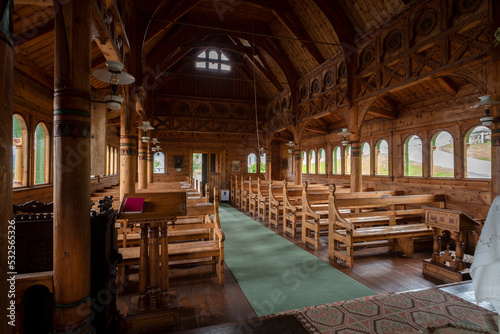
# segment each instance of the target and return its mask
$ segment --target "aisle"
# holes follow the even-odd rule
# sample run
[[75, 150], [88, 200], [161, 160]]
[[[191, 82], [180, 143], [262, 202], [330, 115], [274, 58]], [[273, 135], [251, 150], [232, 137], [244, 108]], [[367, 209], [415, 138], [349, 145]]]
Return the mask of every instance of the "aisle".
[[225, 260], [247, 298], [258, 316], [262, 316], [293, 309], [362, 297], [375, 294], [375, 292], [354, 280], [282, 237], [227, 204], [221, 204], [219, 209], [222, 228], [225, 234]]

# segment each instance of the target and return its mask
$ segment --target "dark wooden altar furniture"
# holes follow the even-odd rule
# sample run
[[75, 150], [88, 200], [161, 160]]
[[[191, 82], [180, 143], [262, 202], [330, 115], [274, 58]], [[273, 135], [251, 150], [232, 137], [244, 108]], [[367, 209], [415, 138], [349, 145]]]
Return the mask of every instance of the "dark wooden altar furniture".
[[[16, 311], [18, 315], [15, 332], [23, 333], [25, 328], [33, 328], [37, 331], [46, 333], [51, 330], [52, 322], [52, 313], [38, 320], [37, 315], [42, 310], [52, 311], [52, 296], [48, 299], [43, 297], [48, 293], [53, 294], [53, 213], [53, 203], [46, 204], [35, 201], [31, 201], [21, 205], [14, 205], [13, 210], [16, 229]], [[89, 212], [89, 217], [91, 224], [91, 297], [94, 302], [91, 310], [92, 314], [92, 325], [97, 333], [112, 333], [116, 330], [118, 323], [116, 276], [116, 267], [121, 258], [117, 251], [115, 222], [117, 211], [112, 209], [113, 202], [111, 197], [105, 197], [99, 201], [98, 210]], [[38, 313], [29, 311], [26, 315], [25, 310], [39, 309]], [[47, 289], [41, 291], [42, 286]]]
[[[425, 211], [425, 223], [433, 229], [433, 251], [431, 259], [423, 260], [423, 273], [437, 278], [449, 283], [462, 281], [470, 279], [469, 269], [464, 262], [466, 239], [469, 232], [476, 231], [480, 224], [470, 217], [460, 211], [428, 207], [424, 207]], [[447, 237], [445, 248], [443, 246], [443, 240]], [[454, 253], [451, 248], [454, 242]]]

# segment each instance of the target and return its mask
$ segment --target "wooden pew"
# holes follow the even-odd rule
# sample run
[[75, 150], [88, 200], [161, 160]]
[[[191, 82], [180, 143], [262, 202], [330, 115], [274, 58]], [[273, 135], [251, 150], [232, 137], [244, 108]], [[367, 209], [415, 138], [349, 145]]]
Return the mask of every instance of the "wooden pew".
[[264, 220], [267, 218], [269, 203], [269, 191], [270, 187], [274, 184], [276, 187], [276, 185], [282, 183], [279, 181], [274, 181], [274, 183], [271, 179], [269, 182], [259, 182], [258, 188], [257, 203], [257, 219], [261, 219]]
[[[353, 268], [353, 254], [355, 247], [377, 247], [382, 245], [389, 246], [391, 251], [404, 253], [408, 257], [413, 257], [414, 237], [432, 236], [432, 230], [422, 221], [425, 211], [421, 205], [429, 205], [444, 208], [445, 204], [445, 195], [408, 195], [377, 198], [337, 198], [333, 186], [329, 198], [329, 258], [338, 259], [346, 263], [349, 268]], [[370, 212], [346, 213], [341, 213], [342, 208], [369, 210], [375, 210]], [[388, 225], [376, 226], [365, 226], [373, 222], [380, 222], [384, 220], [388, 221]], [[404, 223], [399, 222], [406, 219]]]
[[[328, 215], [329, 209], [328, 205], [329, 201], [330, 189], [326, 191], [323, 189], [310, 191], [307, 182], [304, 183], [302, 195], [302, 242], [307, 245], [311, 245], [316, 249], [320, 249], [320, 236], [328, 233]], [[374, 191], [370, 188], [366, 188], [361, 192], [345, 192], [343, 187], [336, 192], [337, 198], [378, 198], [388, 196], [395, 196], [402, 195], [402, 192], [394, 191]], [[349, 208], [342, 208], [340, 212], [345, 212]], [[377, 222], [373, 221], [374, 225]]]
[[[220, 284], [224, 285], [224, 271], [223, 267], [224, 257], [224, 241], [225, 237], [220, 225], [219, 213], [218, 208], [219, 198], [218, 189], [214, 188], [214, 203], [211, 205], [206, 205], [188, 206], [186, 218], [203, 217], [205, 221], [185, 223], [171, 223], [167, 229], [167, 237], [173, 232], [184, 234], [188, 231], [204, 229], [209, 229], [209, 240], [186, 241], [174, 242], [168, 238], [168, 255], [169, 267], [176, 267], [211, 264], [214, 272], [217, 274]], [[140, 261], [140, 247], [119, 248], [119, 251], [122, 256], [122, 261], [118, 266], [122, 282], [125, 276], [125, 270], [127, 266], [134, 265], [138, 265]]]
[[255, 189], [255, 193], [257, 187], [258, 181], [249, 176], [248, 180], [246, 180], [242, 177], [241, 181], [240, 196], [240, 210], [245, 211], [243, 212], [248, 212], [250, 208], [250, 204], [252, 189]]
[[272, 185], [269, 188], [269, 222], [271, 227], [278, 228], [281, 220], [283, 216], [284, 198], [283, 194], [285, 190], [288, 191], [297, 191], [301, 187], [296, 185], [292, 184], [285, 180], [280, 183], [273, 181]]
[[259, 188], [263, 185], [269, 185], [268, 181], [263, 181], [262, 182], [260, 178], [258, 178], [256, 183], [254, 182], [250, 183], [249, 192], [249, 212], [250, 214], [254, 219], [257, 218], [258, 213], [259, 195]]

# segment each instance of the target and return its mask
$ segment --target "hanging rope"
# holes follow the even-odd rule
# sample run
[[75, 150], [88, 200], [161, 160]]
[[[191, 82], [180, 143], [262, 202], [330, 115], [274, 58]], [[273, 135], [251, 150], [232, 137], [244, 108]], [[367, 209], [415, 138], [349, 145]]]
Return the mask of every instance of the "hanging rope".
[[[260, 144], [259, 128], [258, 119], [257, 95], [256, 74], [256, 69], [255, 46], [255, 36], [253, 33], [252, 38], [252, 54], [253, 60], [252, 58], [253, 68], [253, 75], [254, 97], [254, 107], [255, 113], [256, 129], [257, 143], [259, 159], [259, 163], [262, 156], [262, 152]], [[252, 31], [254, 34], [254, 23], [253, 21], [252, 27]], [[266, 175], [266, 173], [264, 173], [264, 179], [267, 180]], [[260, 165], [256, 167], [258, 167], [260, 172]], [[264, 164], [266, 163], [264, 160]]]

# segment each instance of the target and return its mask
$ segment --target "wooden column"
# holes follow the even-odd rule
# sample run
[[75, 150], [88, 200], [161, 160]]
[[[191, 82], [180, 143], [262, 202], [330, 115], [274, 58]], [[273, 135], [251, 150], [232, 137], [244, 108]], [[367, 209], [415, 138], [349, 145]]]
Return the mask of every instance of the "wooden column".
[[0, 278], [1, 281], [0, 288], [1, 297], [0, 300], [0, 305], [2, 320], [0, 323], [0, 333], [10, 333], [14, 327], [7, 323], [12, 320], [6, 316], [11, 314], [7, 309], [10, 305], [10, 300], [7, 298], [10, 287], [6, 279], [11, 277], [6, 273], [15, 271], [15, 267], [11, 268], [8, 267], [8, 237], [9, 221], [12, 217], [12, 196], [13, 178], [12, 167], [13, 115], [13, 54], [14, 56], [12, 37], [12, 0], [8, 1], [2, 1], [2, 6], [0, 10], [0, 94], [2, 101], [0, 105], [0, 157], [0, 192], [2, 195], [2, 205], [0, 205]]
[[54, 301], [54, 333], [93, 333], [91, 325], [90, 274], [90, 118], [90, 79], [91, 5], [89, 1], [60, 2], [55, 2], [55, 15], [54, 126], [54, 216], [53, 253]]
[[294, 177], [294, 183], [298, 185], [302, 184], [302, 153], [301, 149], [295, 149], [293, 158], [293, 162], [295, 170]]
[[351, 136], [351, 169], [350, 184], [351, 192], [357, 192], [361, 191], [362, 187], [362, 167], [361, 169], [362, 159], [361, 154], [362, 144], [360, 141], [360, 126], [358, 126], [358, 120], [359, 114], [358, 104], [359, 103], [355, 102], [351, 110], [350, 130], [353, 134]]
[[269, 147], [266, 156], [265, 163], [266, 167], [265, 172], [265, 178], [267, 181], [271, 180], [272, 170], [272, 162], [271, 147]]
[[148, 178], [147, 171], [147, 160], [148, 144], [143, 143], [141, 139], [141, 137], [146, 135], [143, 130], [139, 130], [139, 135], [138, 142], [139, 140], [138, 159], [138, 189], [147, 189], [147, 176]]
[[[153, 144], [152, 146], [151, 142], [148, 142], [147, 147], [147, 182], [148, 184], [153, 183], [154, 162], [154, 155], [152, 151]], [[150, 134], [149, 134], [150, 136], [152, 135]]]
[[122, 105], [120, 135], [120, 201], [125, 193], [135, 193], [135, 186], [137, 159], [137, 130], [135, 124], [137, 113], [134, 92], [130, 85], [126, 87], [127, 95], [125, 106]]

